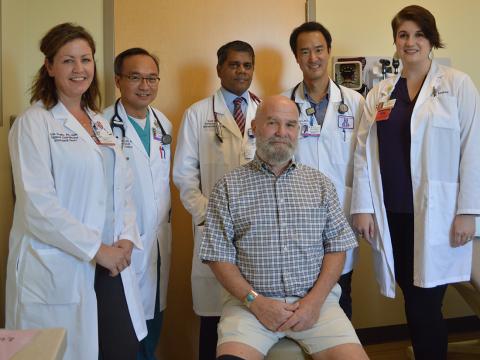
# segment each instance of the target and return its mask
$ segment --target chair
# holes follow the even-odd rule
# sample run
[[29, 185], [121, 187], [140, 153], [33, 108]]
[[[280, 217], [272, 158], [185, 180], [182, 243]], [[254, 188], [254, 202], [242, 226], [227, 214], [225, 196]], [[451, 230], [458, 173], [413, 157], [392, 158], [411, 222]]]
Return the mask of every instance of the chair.
[[[471, 279], [470, 283], [462, 283], [454, 284], [455, 289], [456, 289], [478, 317], [480, 318], [480, 238], [473, 239], [473, 248], [472, 271]], [[447, 352], [480, 355], [480, 339], [477, 340], [449, 343]]]
[[299, 345], [294, 341], [287, 338], [283, 338], [271, 348], [264, 360], [311, 360], [311, 357], [303, 351]]

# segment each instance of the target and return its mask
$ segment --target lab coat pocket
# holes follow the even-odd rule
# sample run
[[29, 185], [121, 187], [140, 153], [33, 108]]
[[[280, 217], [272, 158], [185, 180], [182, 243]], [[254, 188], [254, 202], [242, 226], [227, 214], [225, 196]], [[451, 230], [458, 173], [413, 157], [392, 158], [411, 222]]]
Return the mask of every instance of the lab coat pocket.
[[144, 247], [145, 248], [141, 250], [135, 247], [133, 248], [132, 255], [132, 263], [135, 270], [136, 274], [142, 274], [145, 270], [147, 263], [147, 257], [145, 253], [145, 251], [151, 251], [151, 250], [147, 245], [146, 240], [146, 236], [145, 234], [140, 236], [141, 241]]
[[55, 248], [45, 249], [34, 249], [29, 246], [25, 253], [23, 271], [20, 272], [19, 281], [21, 289], [20, 303], [64, 304], [74, 304], [80, 302], [79, 272], [81, 268], [81, 264], [79, 260]]
[[157, 234], [157, 240], [159, 245], [160, 251], [160, 256], [162, 260], [162, 265], [165, 260], [168, 264], [171, 254], [171, 247], [172, 231], [170, 223], [162, 223], [159, 227]]
[[160, 251], [160, 256], [159, 261], [161, 261], [161, 270], [160, 272], [162, 280], [161, 283], [164, 288], [164, 295], [167, 288], [166, 283], [168, 282], [170, 265], [171, 251], [171, 246], [172, 232], [170, 223], [162, 223], [159, 228], [157, 235], [157, 240], [159, 245]]
[[460, 127], [458, 116], [457, 99], [454, 97], [446, 95], [439, 95], [441, 96], [434, 97], [431, 101], [431, 110], [432, 126], [436, 128], [448, 129], [455, 130], [459, 131]]
[[456, 213], [458, 192], [459, 187], [458, 183], [453, 183], [437, 181], [431, 181], [428, 186], [428, 203], [426, 225], [426, 232], [425, 237], [427, 242], [433, 245], [446, 245], [450, 243], [452, 227], [453, 221]]
[[[456, 99], [446, 95], [440, 95], [431, 100], [431, 111], [429, 121], [429, 128], [423, 136], [426, 145], [428, 149], [424, 161], [430, 175], [430, 179], [443, 180], [450, 180], [455, 177], [458, 172], [461, 146], [460, 137], [460, 129]], [[412, 143], [414, 142], [412, 137]]]
[[343, 165], [348, 163], [354, 157], [350, 155], [353, 154], [355, 136], [353, 136], [353, 131], [349, 129], [342, 129], [338, 128], [333, 131], [327, 135], [330, 140], [330, 147], [332, 150], [331, 154], [333, 163]]

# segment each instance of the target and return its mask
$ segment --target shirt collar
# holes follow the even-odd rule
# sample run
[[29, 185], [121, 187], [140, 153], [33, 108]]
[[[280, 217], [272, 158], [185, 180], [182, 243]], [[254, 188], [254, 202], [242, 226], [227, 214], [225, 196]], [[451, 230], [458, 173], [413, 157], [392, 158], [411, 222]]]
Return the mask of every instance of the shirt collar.
[[[239, 96], [229, 91], [222, 87], [221, 86], [221, 91], [227, 105], [228, 104], [233, 104], [233, 101]], [[246, 103], [247, 103], [248, 95], [248, 90], [241, 95], [240, 96], [245, 102]]]
[[[258, 157], [256, 153], [255, 154], [254, 158], [251, 162], [252, 165], [256, 170], [268, 173], [274, 175], [272, 171], [271, 170], [271, 166], [260, 158]], [[295, 158], [292, 158], [290, 162], [288, 167], [286, 169], [281, 175], [282, 176], [289, 173], [297, 168], [297, 164], [295, 160]]]
[[303, 83], [304, 96], [306, 100], [310, 102], [313, 105], [317, 105], [324, 101], [326, 101], [328, 104], [330, 93], [330, 86], [329, 84], [327, 92], [324, 98], [322, 98], [317, 104], [309, 95], [305, 83]]

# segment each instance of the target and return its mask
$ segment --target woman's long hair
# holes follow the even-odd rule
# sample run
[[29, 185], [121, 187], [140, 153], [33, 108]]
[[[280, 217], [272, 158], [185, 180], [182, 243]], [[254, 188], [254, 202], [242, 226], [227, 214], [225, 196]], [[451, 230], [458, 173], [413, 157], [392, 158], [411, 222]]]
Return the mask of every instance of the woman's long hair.
[[[96, 50], [94, 41], [92, 37], [83, 27], [68, 23], [63, 23], [52, 28], [42, 39], [40, 43], [40, 49], [44, 55], [46, 61], [52, 64], [54, 57], [60, 49], [65, 44], [76, 39], [84, 39], [89, 45], [93, 56]], [[30, 102], [42, 101], [46, 108], [50, 109], [58, 103], [58, 96], [54, 78], [49, 75], [44, 63], [39, 70], [34, 80], [30, 90], [31, 96]], [[82, 96], [80, 105], [84, 108], [88, 108], [96, 112], [100, 112], [100, 104], [101, 100], [97, 77], [96, 64], [94, 64], [94, 74], [92, 82], [86, 92]]]

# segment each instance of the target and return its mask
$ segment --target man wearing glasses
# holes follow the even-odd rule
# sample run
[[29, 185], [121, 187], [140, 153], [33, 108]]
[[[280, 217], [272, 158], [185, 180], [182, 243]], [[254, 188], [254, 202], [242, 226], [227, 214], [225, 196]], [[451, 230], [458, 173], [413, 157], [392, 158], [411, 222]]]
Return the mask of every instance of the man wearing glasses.
[[117, 55], [114, 65], [116, 87], [120, 90], [121, 96], [116, 103], [105, 110], [104, 115], [110, 122], [114, 134], [121, 143], [126, 157], [134, 175], [134, 200], [137, 211], [137, 222], [144, 248], [142, 252], [134, 248], [132, 255], [132, 263], [136, 272], [147, 322], [148, 334], [141, 342], [137, 360], [156, 360], [155, 351], [159, 338], [166, 301], [170, 258], [171, 238], [170, 210], [171, 206], [169, 177], [170, 163], [171, 123], [161, 112], [150, 106], [157, 94], [159, 79], [159, 64], [157, 58], [143, 48], [131, 48]]

